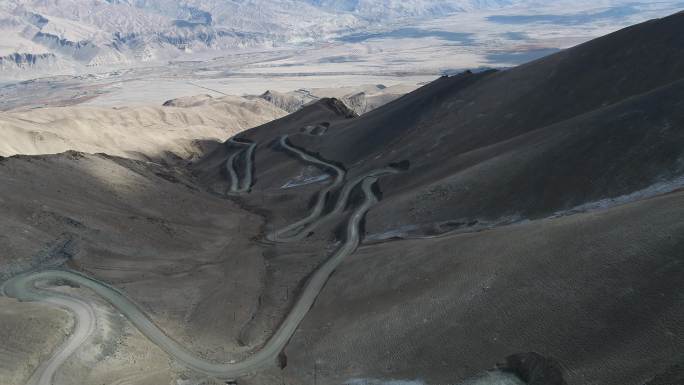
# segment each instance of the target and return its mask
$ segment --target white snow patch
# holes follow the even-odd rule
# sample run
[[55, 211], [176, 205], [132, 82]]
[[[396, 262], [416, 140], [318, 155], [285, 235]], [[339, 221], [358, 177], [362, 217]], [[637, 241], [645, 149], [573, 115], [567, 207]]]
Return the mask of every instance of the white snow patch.
[[311, 166], [308, 166], [301, 170], [299, 175], [294, 178], [290, 180], [281, 187], [281, 189], [287, 189], [301, 186], [320, 182], [326, 180], [330, 178], [330, 174], [315, 174], [319, 171], [315, 167]]
[[370, 234], [365, 237], [366, 240], [376, 241], [377, 240], [384, 240], [394, 238], [404, 238], [409, 236], [411, 232], [419, 229], [419, 226], [410, 224], [393, 229], [391, 229], [382, 233]]
[[461, 383], [459, 385], [525, 385], [525, 383], [512, 373], [509, 373], [497, 371], [491, 371], [479, 376]]
[[[514, 374], [498, 371], [491, 371], [457, 384], [460, 385], [525, 385], [525, 383]], [[356, 378], [345, 381], [341, 384], [346, 385], [426, 385], [424, 381], [419, 379], [411, 380], [383, 379], [376, 379]]]
[[369, 379], [357, 378], [348, 380], [343, 383], [345, 385], [425, 385], [425, 382], [421, 380], [406, 380], [384, 379]]
[[579, 205], [568, 210], [565, 210], [554, 213], [553, 217], [557, 217], [569, 215], [582, 212], [601, 210], [628, 203], [649, 198], [660, 195], [666, 194], [684, 188], [684, 175], [668, 181], [659, 182], [644, 189], [620, 196], [612, 198], [608, 198]]

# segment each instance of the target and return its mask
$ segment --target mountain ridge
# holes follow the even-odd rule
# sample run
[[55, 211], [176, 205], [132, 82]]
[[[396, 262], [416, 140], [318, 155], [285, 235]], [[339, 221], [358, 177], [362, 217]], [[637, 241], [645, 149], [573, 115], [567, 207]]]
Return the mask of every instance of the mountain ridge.
[[[59, 279], [40, 288], [48, 295], [81, 298], [102, 313], [97, 331], [54, 377], [68, 384], [127, 382], [144, 385], [238, 381], [242, 385], [322, 384], [587, 385], [678, 384], [684, 359], [684, 72], [684, 14], [637, 25], [516, 68], [446, 76], [360, 116], [337, 99], [320, 98], [281, 118], [238, 133], [224, 142], [207, 142], [207, 151], [192, 161], [155, 162], [71, 151], [62, 154], [0, 157], [0, 194], [1, 273], [16, 283], [49, 271], [64, 279], [76, 273], [137, 304], [139, 329], [91, 292]], [[59, 352], [58, 338], [42, 338], [55, 330], [49, 314], [9, 299], [2, 306], [18, 315], [0, 326], [12, 346], [26, 346], [22, 320], [32, 319], [48, 350]], [[34, 365], [17, 365], [27, 354], [7, 355], [0, 368], [19, 380], [29, 378], [41, 360], [34, 356]], [[190, 109], [217, 101], [204, 96], [169, 101], [160, 111]], [[162, 352], [158, 336], [184, 349]], [[275, 108], [257, 97], [250, 102]]]

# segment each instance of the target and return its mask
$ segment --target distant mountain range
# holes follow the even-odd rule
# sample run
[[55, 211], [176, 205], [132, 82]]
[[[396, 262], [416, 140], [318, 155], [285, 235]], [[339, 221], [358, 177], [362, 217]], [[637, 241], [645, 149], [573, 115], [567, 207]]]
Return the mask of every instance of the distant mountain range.
[[121, 66], [137, 63], [158, 62], [179, 57], [185, 53], [253, 47], [268, 47], [279, 44], [315, 42], [357, 31], [387, 20], [442, 15], [475, 9], [494, 8], [510, 5], [514, 0], [415, 0], [411, 1], [333, 0], [290, 0], [260, 1], [190, 0], [186, 1], [164, 0], [96, 0], [87, 2], [76, 0], [5, 0], [0, 3], [0, 71], [47, 70], [71, 70], [108, 65]]
[[[635, 17], [662, 7], [661, 15], [669, 14], [677, 4], [670, 1], [657, 2], [622, 0], [562, 0], [553, 2], [548, 0], [114, 0], [113, 0], [0, 0], [0, 74], [3, 79], [25, 78], [41, 75], [93, 73], [141, 65], [160, 65], [172, 60], [205, 61], [239, 49], [257, 49], [263, 51], [275, 47], [297, 47], [320, 43], [358, 44], [369, 38], [433, 38], [480, 46], [477, 52], [486, 52], [482, 47], [496, 45], [496, 39], [482, 32], [501, 29], [503, 25], [532, 27], [541, 23], [563, 27], [592, 23], [597, 32], [605, 33], [608, 25], [626, 25], [646, 19]], [[479, 41], [462, 40], [479, 27]], [[445, 16], [463, 14], [464, 18], [450, 19]], [[558, 30], [561, 37], [575, 32]], [[407, 28], [420, 23], [425, 29]], [[481, 29], [483, 24], [490, 23], [494, 27]], [[530, 46], [537, 46], [539, 42], [529, 41]], [[461, 28], [457, 34], [449, 31]]]

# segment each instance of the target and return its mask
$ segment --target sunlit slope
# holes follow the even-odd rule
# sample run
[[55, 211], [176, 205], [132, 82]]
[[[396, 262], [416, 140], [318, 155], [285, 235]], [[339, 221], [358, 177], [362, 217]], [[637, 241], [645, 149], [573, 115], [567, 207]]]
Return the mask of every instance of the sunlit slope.
[[169, 153], [182, 157], [187, 157], [198, 151], [193, 142], [197, 140], [213, 140], [222, 141], [241, 131], [267, 122], [284, 115], [284, 111], [262, 100], [248, 100], [238, 97], [193, 97], [171, 102], [166, 106], [152, 107], [106, 108], [78, 106], [36, 109], [26, 111], [0, 113], [0, 155], [57, 153], [69, 150], [142, 158], [157, 158]]

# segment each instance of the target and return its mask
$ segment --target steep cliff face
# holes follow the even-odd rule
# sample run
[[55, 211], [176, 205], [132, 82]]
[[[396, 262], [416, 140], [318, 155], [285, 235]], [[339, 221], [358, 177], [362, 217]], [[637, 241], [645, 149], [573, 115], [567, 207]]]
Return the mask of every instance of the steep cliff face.
[[13, 53], [5, 56], [0, 56], [0, 70], [5, 71], [26, 69], [48, 67], [56, 62], [56, 56], [51, 53], [34, 54], [32, 53]]
[[33, 37], [33, 41], [44, 46], [52, 51], [68, 56], [79, 62], [88, 64], [100, 52], [100, 48], [91, 41], [84, 40], [80, 41], [72, 41], [50, 33], [39, 32]]

